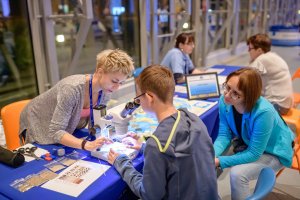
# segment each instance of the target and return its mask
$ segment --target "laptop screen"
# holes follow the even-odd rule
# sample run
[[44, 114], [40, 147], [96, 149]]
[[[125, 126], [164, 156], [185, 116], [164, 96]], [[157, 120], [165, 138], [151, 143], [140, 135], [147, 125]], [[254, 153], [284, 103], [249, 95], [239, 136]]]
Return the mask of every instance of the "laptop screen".
[[215, 72], [212, 72], [208, 73], [194, 74], [186, 75], [186, 83], [188, 98], [190, 100], [201, 99], [205, 99], [219, 97], [220, 95], [220, 91], [218, 81], [217, 73]]

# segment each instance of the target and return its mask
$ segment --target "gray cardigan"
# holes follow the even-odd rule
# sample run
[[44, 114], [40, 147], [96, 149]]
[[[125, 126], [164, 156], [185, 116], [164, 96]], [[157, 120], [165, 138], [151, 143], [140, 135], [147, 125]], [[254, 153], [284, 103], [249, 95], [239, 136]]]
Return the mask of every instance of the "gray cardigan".
[[[48, 144], [59, 143], [63, 135], [66, 134], [73, 133], [77, 126], [80, 120], [80, 115], [84, 104], [85, 88], [86, 80], [85, 75], [74, 75], [64, 78], [49, 90], [33, 99], [23, 110], [20, 117], [20, 126], [19, 135], [26, 129], [26, 143], [30, 143], [35, 142], [41, 144]], [[101, 100], [101, 104], [106, 104], [110, 97], [110, 95], [103, 93]]]

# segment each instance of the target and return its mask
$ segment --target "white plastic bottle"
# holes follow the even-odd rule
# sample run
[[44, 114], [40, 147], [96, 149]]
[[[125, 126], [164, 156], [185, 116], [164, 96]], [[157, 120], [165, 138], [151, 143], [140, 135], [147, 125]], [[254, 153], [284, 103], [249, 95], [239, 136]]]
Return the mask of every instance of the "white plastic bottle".
[[3, 127], [1, 118], [0, 121], [0, 144], [1, 146], [5, 146], [6, 144], [5, 136]]

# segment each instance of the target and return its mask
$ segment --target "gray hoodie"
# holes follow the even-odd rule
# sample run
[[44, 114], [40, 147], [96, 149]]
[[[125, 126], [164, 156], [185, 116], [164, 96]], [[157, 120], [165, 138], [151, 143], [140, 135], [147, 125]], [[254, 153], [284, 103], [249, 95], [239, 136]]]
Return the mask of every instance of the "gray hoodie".
[[[211, 139], [208, 134], [207, 129], [199, 117], [191, 113], [185, 109], [181, 109], [181, 117], [175, 133], [169, 146], [165, 153], [161, 153], [156, 142], [153, 138], [149, 138], [146, 143], [144, 153], [144, 162], [143, 175], [135, 170], [129, 158], [125, 155], [120, 155], [115, 161], [114, 166], [131, 189], [137, 196], [143, 199], [149, 199], [153, 200], [160, 199], [187, 199], [192, 200], [209, 199], [211, 200], [218, 199], [216, 174], [214, 160], [215, 156]], [[161, 122], [153, 134], [158, 138], [163, 148], [164, 147], [177, 117], [177, 113], [168, 117]]]

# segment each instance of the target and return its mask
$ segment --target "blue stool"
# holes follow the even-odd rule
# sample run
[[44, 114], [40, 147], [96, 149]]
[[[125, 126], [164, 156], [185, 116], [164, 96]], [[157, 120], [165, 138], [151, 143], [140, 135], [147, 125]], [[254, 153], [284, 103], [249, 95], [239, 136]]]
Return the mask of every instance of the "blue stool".
[[275, 184], [276, 180], [275, 172], [274, 172], [272, 168], [268, 167], [266, 167], [262, 169], [259, 175], [253, 194], [246, 198], [246, 200], [260, 200], [267, 196], [272, 190]]

